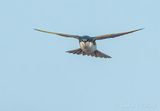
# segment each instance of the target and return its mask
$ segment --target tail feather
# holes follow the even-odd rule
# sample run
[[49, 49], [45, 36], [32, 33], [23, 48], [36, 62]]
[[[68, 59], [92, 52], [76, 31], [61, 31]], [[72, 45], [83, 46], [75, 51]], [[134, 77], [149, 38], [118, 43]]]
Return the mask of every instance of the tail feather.
[[94, 56], [96, 57], [105, 58], [112, 58], [112, 57], [101, 52], [97, 50], [94, 52]]
[[82, 55], [93, 56], [91, 57], [95, 56], [94, 57], [107, 58], [111, 58], [111, 56], [105, 54], [97, 50], [92, 53], [86, 53], [79, 48], [78, 49], [66, 51], [66, 52], [79, 55], [81, 54]]
[[82, 54], [85, 55], [86, 55], [86, 53], [82, 51]]
[[76, 54], [79, 54], [77, 55], [81, 54], [82, 50], [78, 50]]
[[66, 52], [74, 54], [76, 54], [80, 55], [81, 54], [86, 55], [79, 47], [78, 49], [66, 51]]
[[76, 54], [77, 52], [77, 54], [81, 53], [81, 49], [79, 48], [80, 49], [70, 50], [65, 52]]

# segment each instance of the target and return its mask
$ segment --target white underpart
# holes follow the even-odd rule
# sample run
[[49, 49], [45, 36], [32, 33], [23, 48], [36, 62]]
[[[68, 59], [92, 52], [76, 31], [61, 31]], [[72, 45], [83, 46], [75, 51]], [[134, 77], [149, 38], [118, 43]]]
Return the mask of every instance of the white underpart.
[[84, 51], [86, 53], [92, 53], [97, 49], [96, 46], [97, 45], [95, 45], [91, 42], [80, 42], [80, 46], [83, 52]]

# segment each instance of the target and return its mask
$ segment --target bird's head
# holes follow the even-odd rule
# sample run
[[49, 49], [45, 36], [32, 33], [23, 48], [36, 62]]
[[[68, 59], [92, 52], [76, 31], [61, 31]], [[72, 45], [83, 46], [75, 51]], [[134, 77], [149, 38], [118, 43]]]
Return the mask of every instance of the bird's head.
[[84, 36], [82, 36], [80, 40], [81, 41], [85, 42], [90, 41], [91, 41], [91, 37], [86, 35]]

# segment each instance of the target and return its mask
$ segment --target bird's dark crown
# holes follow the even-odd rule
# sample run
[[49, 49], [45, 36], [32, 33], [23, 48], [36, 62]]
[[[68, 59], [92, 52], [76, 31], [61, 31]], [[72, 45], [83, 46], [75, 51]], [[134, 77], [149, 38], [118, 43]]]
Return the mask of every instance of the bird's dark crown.
[[81, 41], [85, 41], [83, 42], [91, 41], [89, 42], [93, 41], [92, 38], [92, 37], [85, 35], [81, 37], [80, 40]]

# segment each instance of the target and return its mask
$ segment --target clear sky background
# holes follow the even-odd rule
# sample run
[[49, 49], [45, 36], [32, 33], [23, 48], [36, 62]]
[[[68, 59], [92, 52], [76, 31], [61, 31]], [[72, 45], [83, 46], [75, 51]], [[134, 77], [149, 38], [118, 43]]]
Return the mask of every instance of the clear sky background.
[[[160, 91], [159, 87], [160, 83], [160, 11], [160, 0], [1, 0], [0, 3], [0, 83], [0, 111], [160, 111]], [[110, 33], [128, 31], [139, 28], [145, 28], [144, 30], [131, 34], [117, 38], [100, 41], [97, 41], [98, 47], [99, 50], [113, 57], [112, 59], [105, 59], [74, 55], [65, 53], [65, 51], [75, 49], [79, 47], [78, 41], [70, 38], [66, 38], [39, 32], [33, 30], [34, 28], [38, 28], [51, 31], [67, 33], [71, 34], [88, 35], [92, 36]]]

